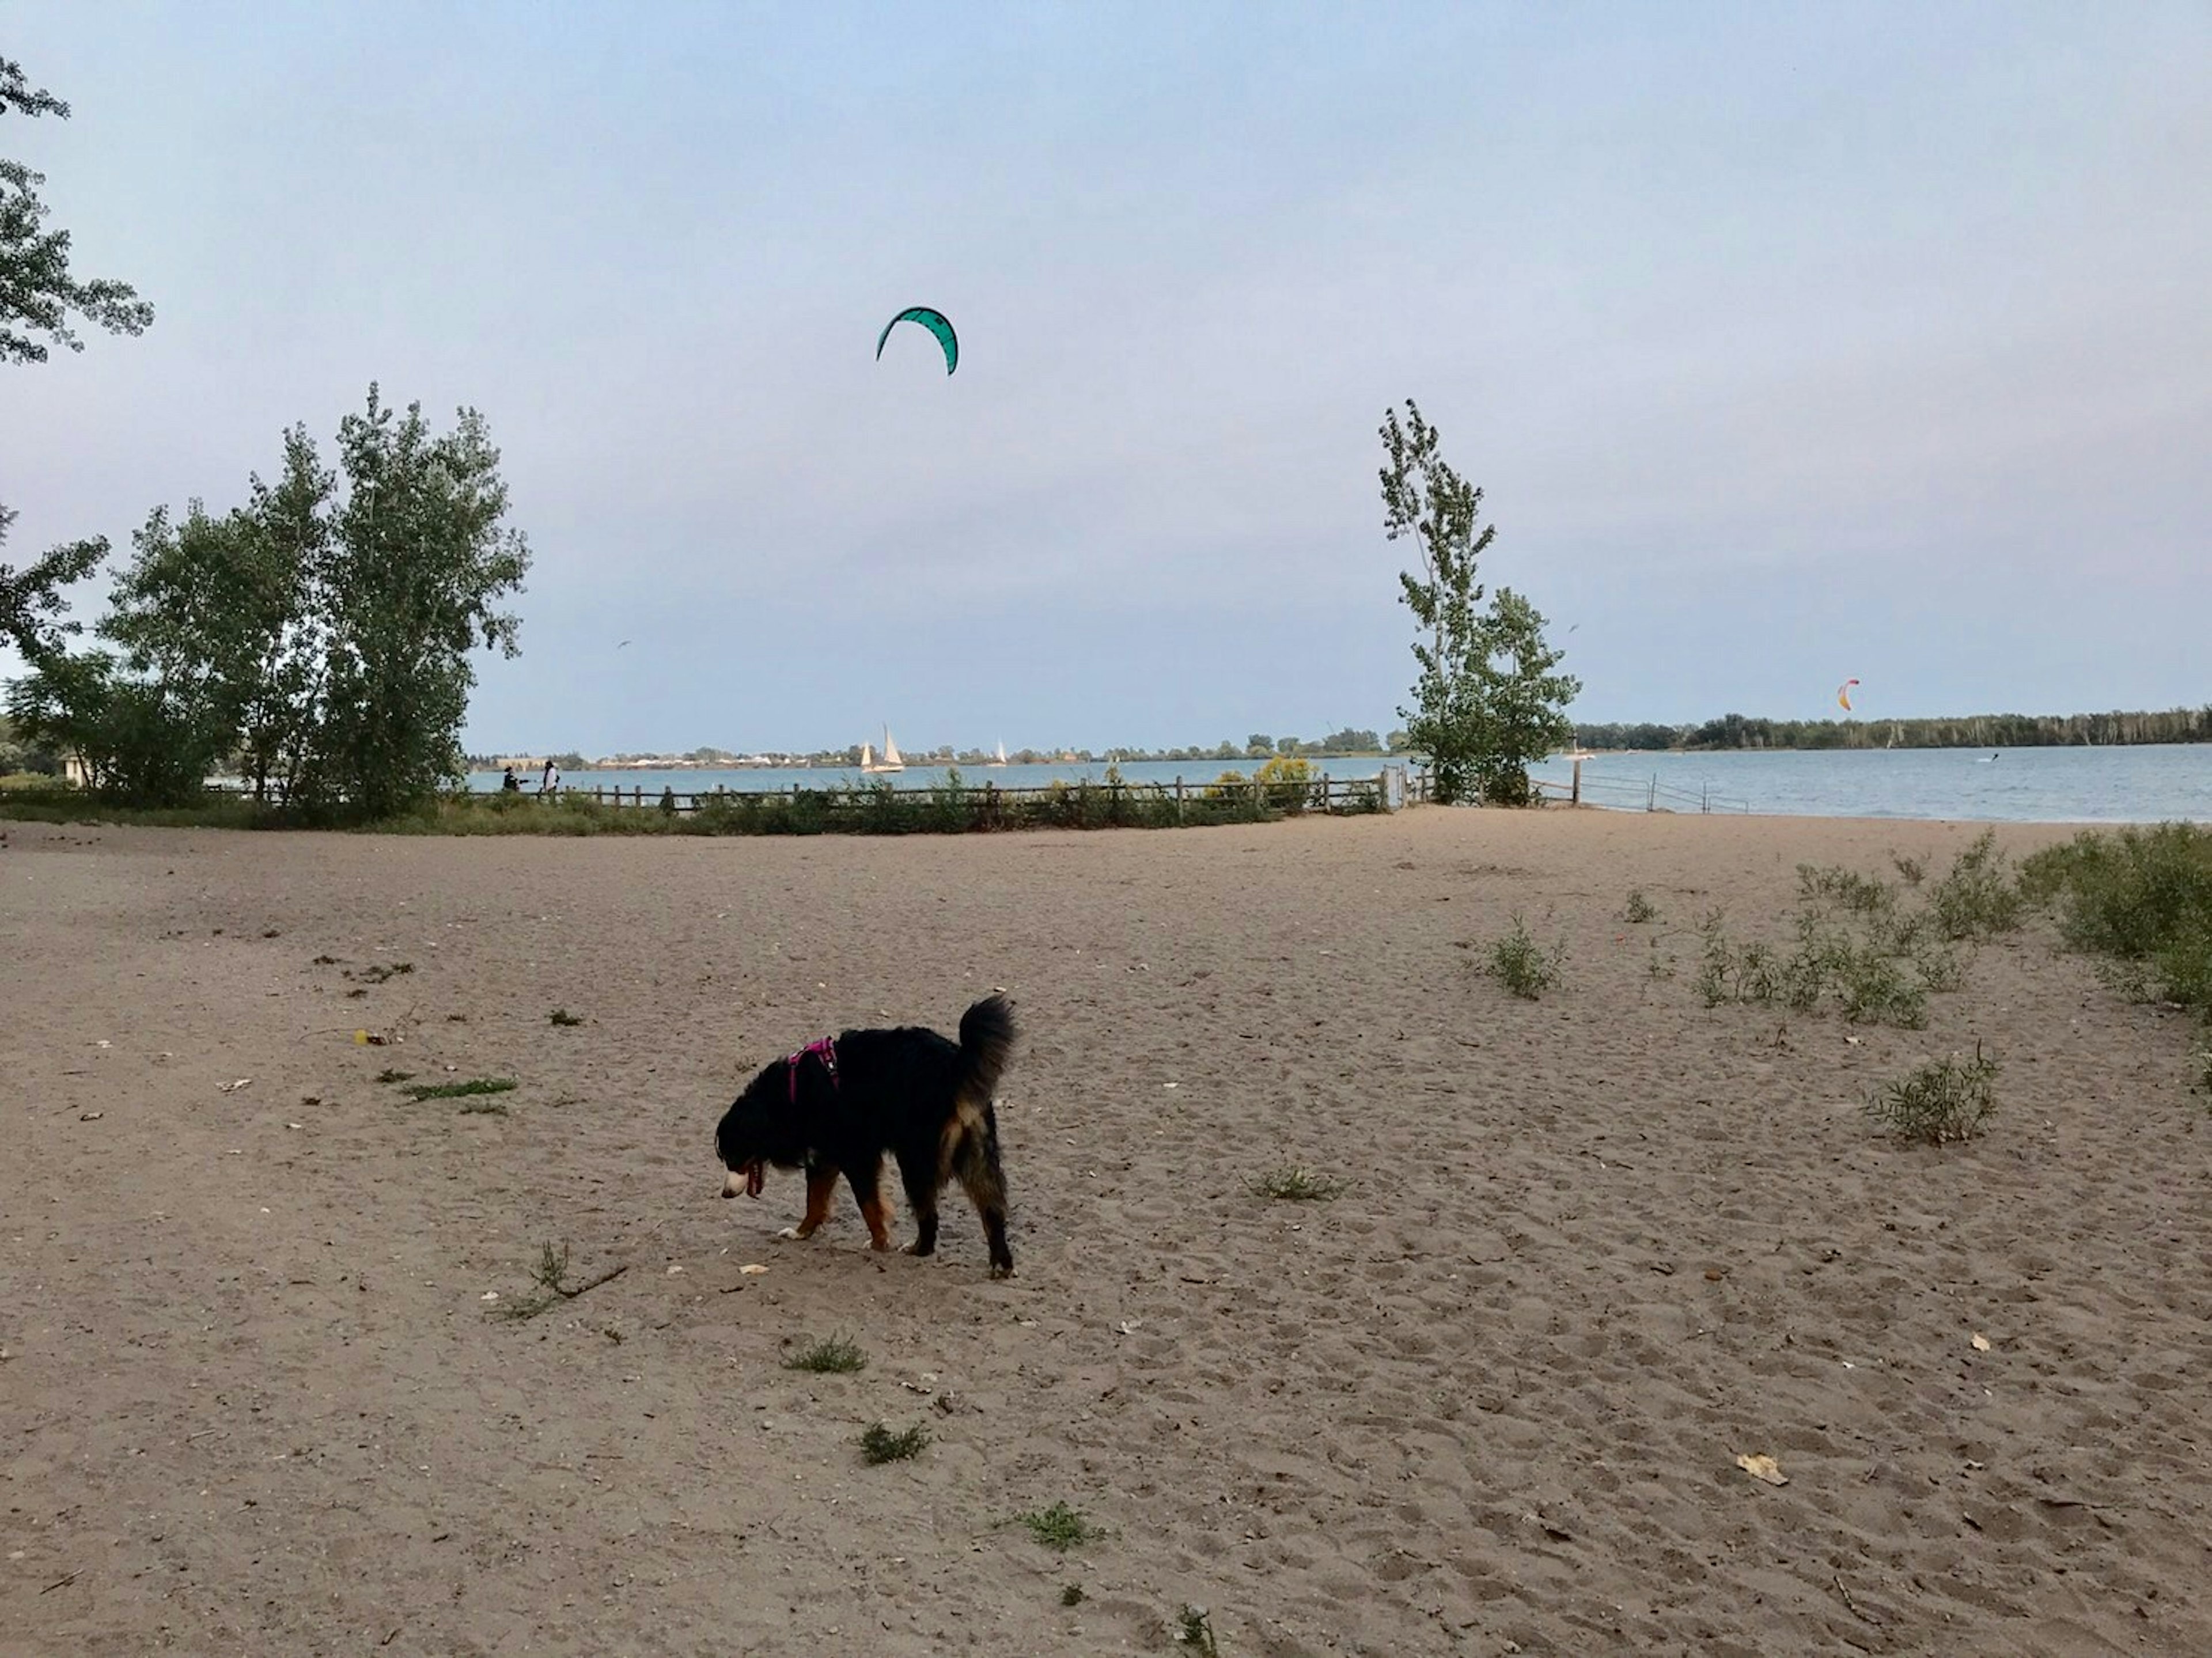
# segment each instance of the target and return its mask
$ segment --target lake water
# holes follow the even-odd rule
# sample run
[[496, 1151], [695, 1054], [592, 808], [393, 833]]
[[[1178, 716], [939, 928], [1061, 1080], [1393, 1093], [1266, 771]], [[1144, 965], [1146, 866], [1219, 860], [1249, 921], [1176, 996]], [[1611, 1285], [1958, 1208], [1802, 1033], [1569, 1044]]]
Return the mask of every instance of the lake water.
[[[1653, 803], [1675, 811], [1741, 811], [1778, 815], [2010, 822], [2100, 822], [2212, 821], [2212, 744], [2014, 749], [1998, 751], [1924, 750], [1598, 755], [1582, 762], [1584, 799], [1595, 805], [1637, 810]], [[665, 786], [681, 793], [838, 787], [886, 780], [902, 789], [941, 786], [946, 772], [912, 766], [902, 774], [865, 777], [854, 768], [576, 771], [562, 774], [564, 789], [643, 789], [650, 800]], [[1038, 787], [1057, 781], [1105, 781], [1104, 762], [962, 768], [962, 781], [970, 786]], [[1239, 761], [1124, 762], [1119, 774], [1129, 782], [1200, 785], [1230, 769], [1248, 774], [1260, 762]], [[1372, 778], [1385, 762], [1373, 756], [1312, 762], [1333, 777]], [[1536, 777], [1565, 789], [1571, 775], [1571, 762], [1554, 758], [1533, 769]], [[501, 774], [477, 772], [471, 783], [478, 791], [496, 791]], [[525, 792], [535, 792], [536, 777], [525, 776]]]
[[[1584, 797], [1598, 805], [1644, 806], [1656, 782], [1659, 805], [1696, 811], [1703, 797], [1714, 807], [1778, 815], [2007, 822], [2100, 823], [2212, 820], [2212, 744], [2047, 747], [1997, 750], [1923, 750], [1600, 755], [1583, 761]], [[1571, 764], [1556, 759], [1534, 769], [1535, 776], [1564, 786], [1571, 780]]]

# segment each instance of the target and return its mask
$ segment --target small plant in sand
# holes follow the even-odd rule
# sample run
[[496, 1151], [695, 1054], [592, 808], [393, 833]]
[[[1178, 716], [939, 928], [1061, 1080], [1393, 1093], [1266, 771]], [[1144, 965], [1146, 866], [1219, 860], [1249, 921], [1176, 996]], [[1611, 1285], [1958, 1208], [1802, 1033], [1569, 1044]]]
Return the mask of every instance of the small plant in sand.
[[1330, 1175], [1317, 1174], [1301, 1166], [1285, 1166], [1271, 1171], [1249, 1183], [1254, 1194], [1276, 1200], [1301, 1201], [1328, 1201], [1341, 1194], [1342, 1183]]
[[459, 1108], [459, 1114], [474, 1114], [507, 1116], [511, 1114], [510, 1108], [505, 1101], [495, 1099], [473, 1098], [464, 1102]]
[[875, 1465], [915, 1457], [931, 1442], [927, 1428], [920, 1425], [895, 1432], [881, 1421], [872, 1424], [861, 1436], [861, 1449], [866, 1462]]
[[364, 968], [357, 974], [349, 972], [347, 975], [369, 985], [381, 984], [394, 977], [412, 974], [415, 969], [413, 963], [403, 962], [386, 964], [372, 964]]
[[1924, 1065], [1904, 1078], [1883, 1084], [1869, 1102], [1867, 1111], [1897, 1139], [1905, 1143], [1937, 1145], [1975, 1138], [1996, 1109], [1993, 1084], [1998, 1065], [1978, 1043], [1972, 1061], [1954, 1056]]
[[1036, 1542], [1052, 1551], [1063, 1553], [1102, 1537], [1106, 1533], [1079, 1510], [1058, 1500], [1048, 1508], [1015, 1515], [1008, 1523], [1024, 1525]]
[[1659, 913], [1640, 889], [1632, 889], [1628, 895], [1623, 912], [1623, 919], [1626, 923], [1638, 925], [1650, 923], [1656, 919]]
[[1548, 954], [1532, 938], [1522, 918], [1516, 914], [1510, 932], [1492, 945], [1487, 971], [1516, 997], [1534, 1000], [1559, 983], [1565, 953], [1564, 942], [1556, 944]]
[[1187, 1603], [1179, 1611], [1174, 1637], [1176, 1643], [1186, 1646], [1203, 1658], [1220, 1658], [1206, 1610]]
[[556, 1008], [548, 1015], [549, 1023], [556, 1027], [568, 1028], [580, 1026], [584, 1022], [580, 1017], [573, 1014], [564, 1008]]
[[570, 1260], [570, 1248], [564, 1242], [556, 1253], [550, 1241], [541, 1245], [541, 1256], [532, 1274], [535, 1289], [513, 1300], [501, 1303], [490, 1309], [492, 1316], [509, 1321], [521, 1321], [532, 1319], [564, 1301], [572, 1300], [620, 1275], [628, 1269], [625, 1262], [581, 1284], [569, 1287], [566, 1280]]
[[1917, 888], [1925, 878], [1926, 871], [1924, 860], [1918, 858], [1892, 853], [1892, 861], [1900, 878], [1907, 886]]
[[865, 1369], [868, 1361], [864, 1352], [850, 1339], [841, 1335], [810, 1342], [783, 1358], [783, 1369], [821, 1374], [850, 1374]]
[[412, 1084], [401, 1090], [417, 1102], [433, 1100], [458, 1099], [495, 1095], [512, 1091], [519, 1086], [516, 1079], [503, 1078], [478, 1078], [457, 1082], [440, 1084]]
[[1071, 1582], [1064, 1586], [1060, 1594], [1060, 1604], [1064, 1606], [1072, 1607], [1081, 1604], [1086, 1596], [1080, 1584]]
[[387, 1068], [378, 1074], [375, 1079], [380, 1084], [394, 1084], [410, 1081], [416, 1073], [395, 1068]]

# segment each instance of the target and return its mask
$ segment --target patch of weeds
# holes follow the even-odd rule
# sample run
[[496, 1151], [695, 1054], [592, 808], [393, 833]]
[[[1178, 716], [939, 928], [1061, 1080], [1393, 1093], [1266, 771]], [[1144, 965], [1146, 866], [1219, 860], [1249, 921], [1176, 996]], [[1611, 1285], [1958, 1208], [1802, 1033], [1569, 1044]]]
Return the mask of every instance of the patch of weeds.
[[2026, 901], [2019, 884], [2008, 870], [2005, 855], [1996, 846], [1994, 831], [1985, 830], [1968, 848], [1958, 855], [1950, 872], [1930, 890], [1930, 907], [1936, 923], [1946, 938], [1955, 940], [1980, 939], [2016, 929], [2021, 925]]
[[1626, 923], [1638, 925], [1649, 923], [1657, 919], [1659, 912], [1650, 902], [1641, 889], [1632, 889], [1628, 895], [1623, 913], [1623, 919]]
[[1341, 1181], [1324, 1174], [1316, 1174], [1297, 1165], [1278, 1168], [1249, 1184], [1255, 1195], [1279, 1200], [1302, 1201], [1328, 1201], [1340, 1195], [1344, 1188]]
[[1841, 866], [1820, 867], [1802, 864], [1797, 866], [1802, 896], [1809, 900], [1825, 900], [1835, 902], [1849, 911], [1870, 915], [1886, 913], [1895, 907], [1895, 890], [1879, 879]]
[[328, 954], [322, 954], [312, 959], [311, 965], [319, 966], [340, 965], [342, 959]]
[[515, 1090], [519, 1084], [515, 1079], [502, 1078], [478, 1078], [459, 1082], [439, 1084], [413, 1084], [402, 1090], [410, 1098], [418, 1102], [431, 1100], [456, 1099], [505, 1093]]
[[842, 1336], [835, 1336], [808, 1344], [782, 1359], [783, 1369], [823, 1374], [850, 1374], [866, 1369], [867, 1357], [854, 1341]]
[[627, 1263], [617, 1265], [599, 1277], [572, 1288], [565, 1282], [570, 1261], [570, 1248], [564, 1242], [556, 1254], [550, 1241], [541, 1245], [541, 1256], [532, 1274], [535, 1290], [489, 1309], [491, 1316], [507, 1321], [523, 1321], [534, 1318], [562, 1301], [572, 1300], [622, 1274], [627, 1268]]
[[1174, 1638], [1177, 1643], [1187, 1646], [1203, 1658], [1219, 1658], [1218, 1650], [1207, 1614], [1204, 1608], [1185, 1603], [1179, 1611]]
[[410, 1081], [416, 1073], [394, 1068], [387, 1068], [379, 1073], [374, 1081], [382, 1084], [393, 1084]]
[[387, 964], [371, 964], [356, 974], [351, 972], [347, 975], [369, 985], [380, 984], [392, 978], [411, 974], [415, 970], [413, 963], [402, 962]]
[[1838, 992], [1847, 1019], [1853, 1023], [1887, 1024], [1906, 1029], [1922, 1029], [1927, 1022], [1927, 990], [1897, 959], [1869, 949], [1856, 949], [1845, 944], [1834, 961]]
[[1897, 1139], [1905, 1143], [1936, 1145], [1966, 1140], [1978, 1134], [1996, 1109], [1993, 1084], [1998, 1066], [1978, 1042], [1972, 1060], [1965, 1061], [1954, 1056], [1924, 1065], [1904, 1078], [1881, 1085], [1865, 1109]]
[[479, 1114], [507, 1116], [511, 1114], [510, 1108], [505, 1102], [498, 1100], [471, 1099], [460, 1106], [459, 1114]]
[[1670, 952], [1662, 960], [1656, 940], [1651, 944], [1646, 969], [1648, 976], [1656, 981], [1668, 981], [1675, 977], [1678, 970], [1678, 958]]
[[921, 1425], [894, 1432], [880, 1421], [867, 1427], [860, 1439], [863, 1459], [871, 1465], [914, 1458], [931, 1442], [927, 1429]]
[[1555, 945], [1548, 954], [1540, 949], [1528, 932], [1523, 919], [1516, 914], [1510, 931], [1492, 946], [1487, 971], [1516, 997], [1534, 1000], [1559, 983], [1565, 953], [1564, 941]]
[[548, 1016], [550, 1024], [557, 1027], [568, 1028], [580, 1026], [585, 1022], [582, 1018], [569, 1012], [564, 1008], [556, 1008]]
[[1064, 1552], [1105, 1536], [1104, 1531], [1063, 1501], [1058, 1501], [1047, 1509], [1015, 1515], [1009, 1522], [1025, 1527], [1037, 1543], [1056, 1552]]
[[1703, 1005], [1710, 1009], [1731, 999], [1731, 981], [1735, 954], [1726, 937], [1723, 913], [1717, 908], [1708, 913], [1698, 926], [1701, 944], [1700, 968], [1696, 984]]
[[1926, 869], [1924, 860], [1892, 852], [1892, 861], [1900, 878], [1910, 887], [1917, 888], [1926, 878]]
[[1081, 1604], [1085, 1598], [1085, 1594], [1080, 1584], [1070, 1582], [1062, 1588], [1060, 1596], [1060, 1603], [1062, 1606], [1072, 1607]]

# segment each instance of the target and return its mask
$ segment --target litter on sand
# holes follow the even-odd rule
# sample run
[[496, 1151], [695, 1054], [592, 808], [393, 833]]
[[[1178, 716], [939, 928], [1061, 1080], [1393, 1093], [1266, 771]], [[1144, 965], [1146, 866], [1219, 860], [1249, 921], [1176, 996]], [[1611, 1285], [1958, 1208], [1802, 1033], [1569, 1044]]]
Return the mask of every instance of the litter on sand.
[[1739, 1455], [1735, 1460], [1737, 1466], [1758, 1479], [1777, 1486], [1786, 1485], [1789, 1481], [1772, 1456], [1763, 1455]]

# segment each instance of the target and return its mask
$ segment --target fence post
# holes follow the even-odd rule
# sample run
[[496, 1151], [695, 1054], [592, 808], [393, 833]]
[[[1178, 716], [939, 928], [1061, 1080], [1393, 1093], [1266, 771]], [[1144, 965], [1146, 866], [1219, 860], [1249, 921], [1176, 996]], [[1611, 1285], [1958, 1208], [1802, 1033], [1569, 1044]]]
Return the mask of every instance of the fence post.
[[1656, 811], [1656, 773], [1652, 776], [1647, 799], [1647, 812]]
[[1709, 795], [1709, 780], [1701, 780], [1701, 815], [1710, 814]]
[[1179, 824], [1184, 821], [1184, 786], [1182, 775], [1178, 774], [1175, 780], [1175, 798], [1176, 808], [1176, 820]]
[[604, 786], [595, 784], [593, 793], [593, 799], [595, 806], [604, 805]]
[[1582, 761], [1577, 757], [1572, 763], [1572, 777], [1571, 798], [1571, 805], [1579, 805], [1581, 795]]
[[1322, 780], [1321, 795], [1322, 799], [1322, 808], [1325, 816], [1331, 811], [1331, 778], [1324, 772]]

